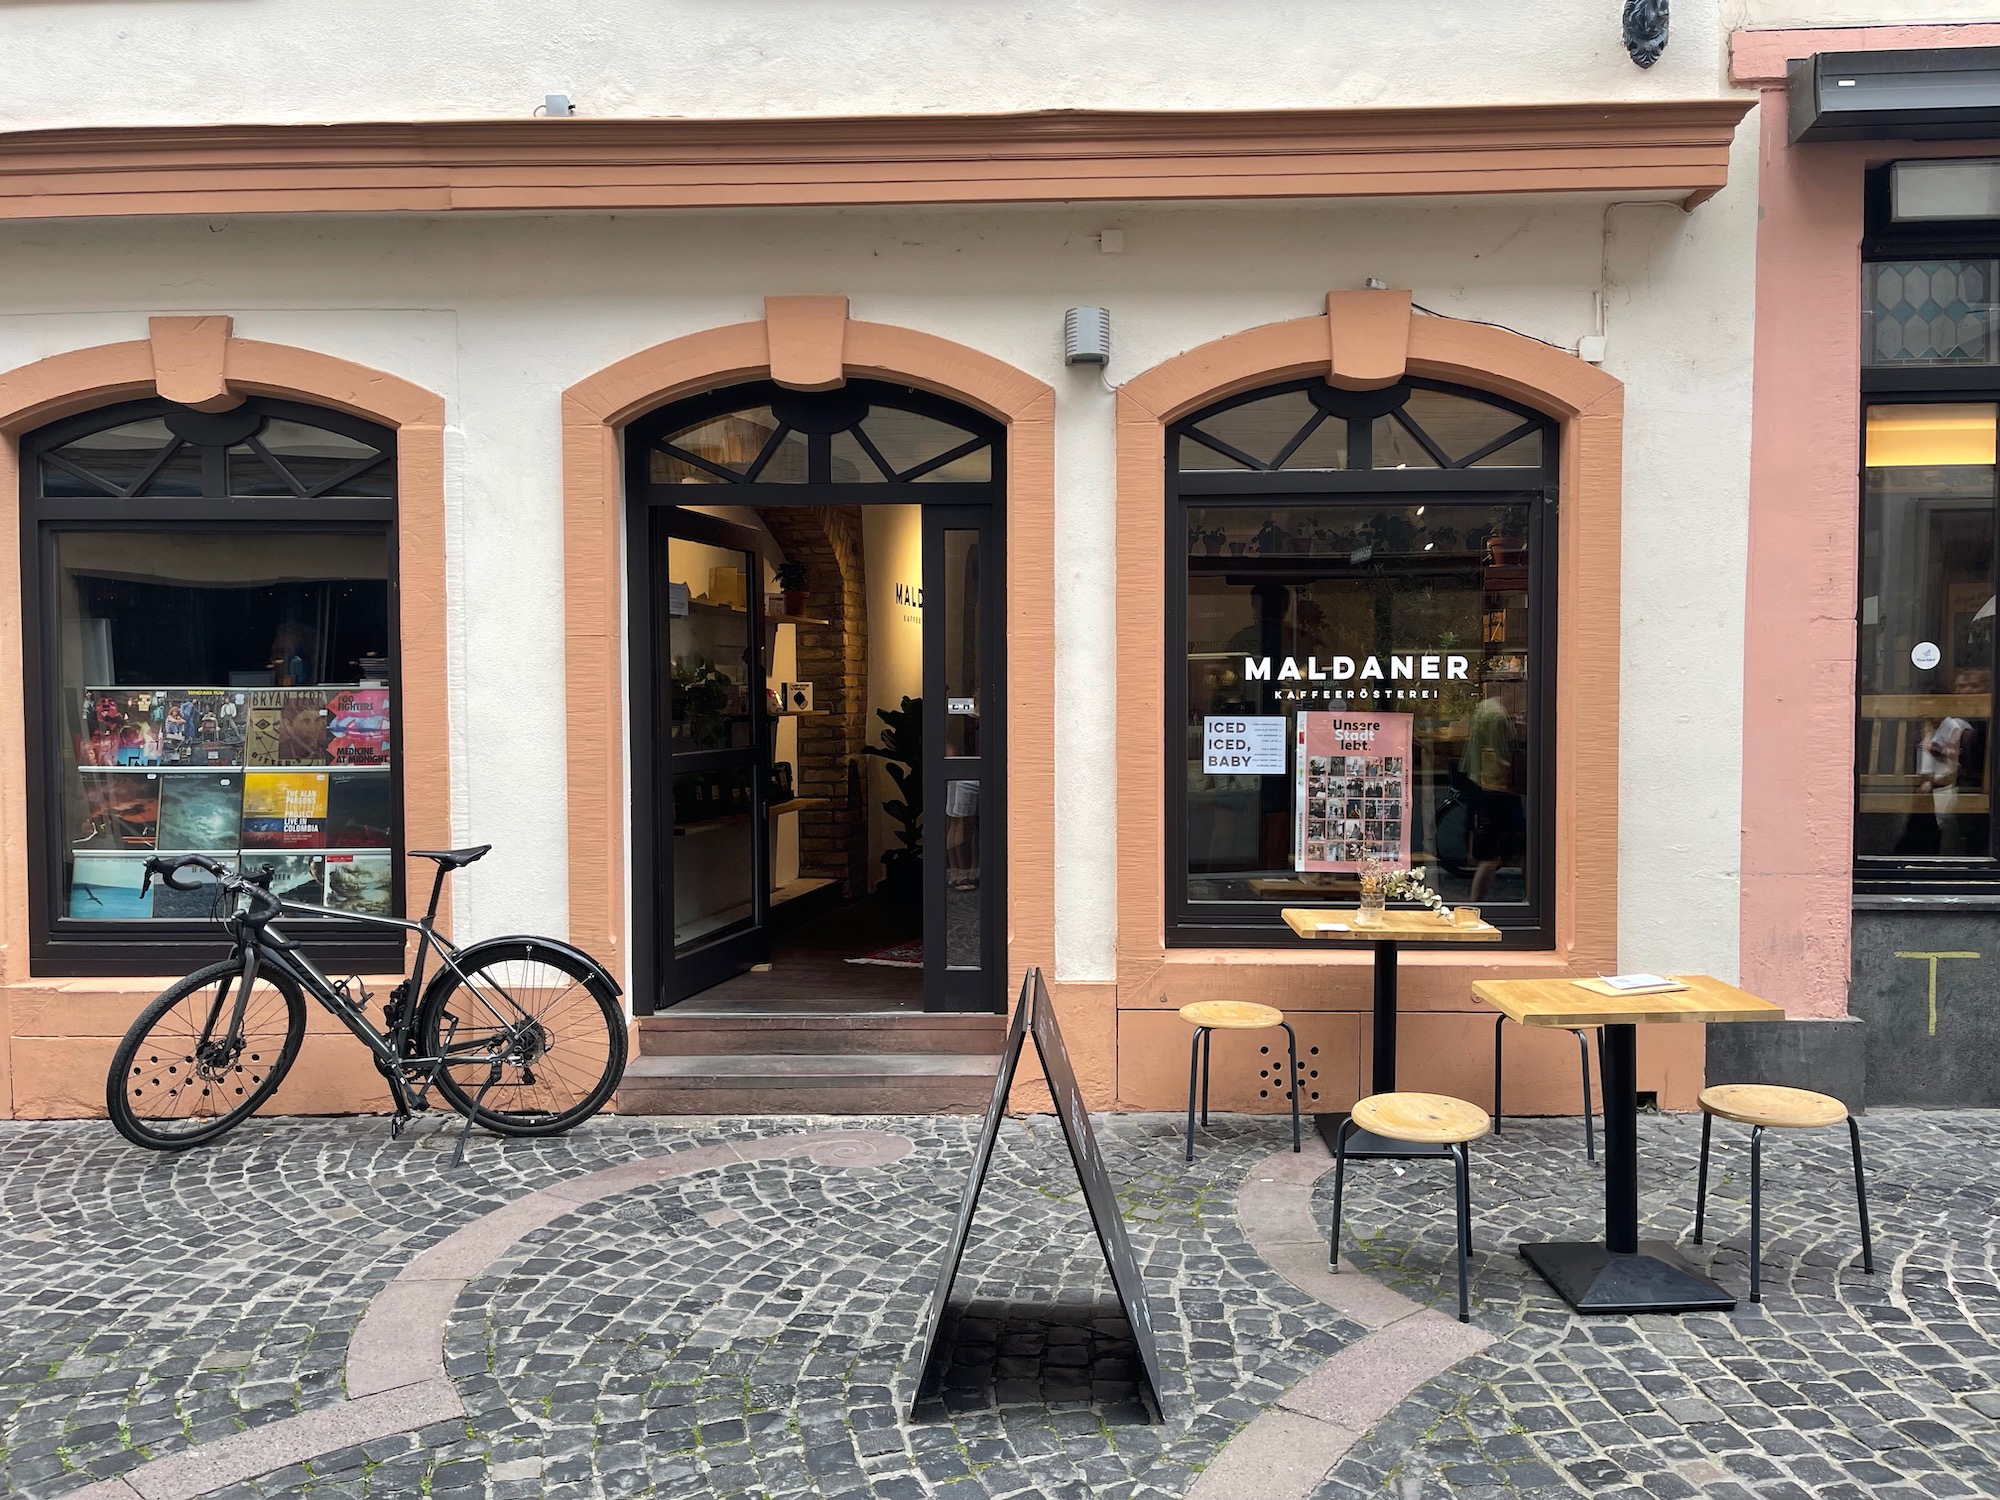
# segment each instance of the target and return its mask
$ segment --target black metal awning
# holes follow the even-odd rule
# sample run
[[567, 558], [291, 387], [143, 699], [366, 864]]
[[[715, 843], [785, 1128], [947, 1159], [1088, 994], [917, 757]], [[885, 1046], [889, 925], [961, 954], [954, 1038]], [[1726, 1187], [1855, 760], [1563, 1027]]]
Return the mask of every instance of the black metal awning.
[[2000, 139], [2000, 47], [1958, 47], [1819, 54], [1791, 61], [1788, 70], [1789, 137], [1792, 143], [1884, 139]]

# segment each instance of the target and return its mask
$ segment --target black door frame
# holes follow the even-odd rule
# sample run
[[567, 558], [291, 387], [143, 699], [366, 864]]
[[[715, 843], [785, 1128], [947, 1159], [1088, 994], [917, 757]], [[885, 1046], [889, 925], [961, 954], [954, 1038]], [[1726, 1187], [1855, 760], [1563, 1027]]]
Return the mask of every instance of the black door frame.
[[[982, 733], [993, 737], [982, 789], [982, 887], [986, 894], [983, 925], [986, 1003], [941, 1004], [926, 985], [926, 1009], [1006, 1010], [1004, 944], [1008, 922], [1005, 795], [1006, 643], [1006, 427], [957, 401], [908, 387], [858, 379], [833, 392], [789, 392], [765, 380], [686, 397], [634, 420], [622, 432], [625, 485], [626, 691], [630, 781], [631, 996], [635, 1015], [653, 1014], [677, 1002], [663, 1002], [658, 891], [671, 870], [658, 856], [655, 671], [651, 632], [657, 606], [651, 542], [655, 512], [698, 504], [762, 509], [780, 506], [907, 504], [985, 512], [983, 552], [992, 557], [993, 587], [982, 595], [982, 623], [992, 671], [981, 695], [1001, 711], [982, 718]], [[912, 469], [897, 482], [840, 482], [833, 479], [827, 453], [832, 431], [840, 430], [838, 412], [823, 430], [810, 429], [811, 458], [807, 483], [757, 482], [714, 468], [714, 485], [654, 482], [647, 455], [655, 440], [708, 418], [777, 401], [792, 407], [821, 398], [865, 411], [871, 402], [941, 418], [981, 436], [992, 446], [990, 478], [980, 481], [935, 481]], [[926, 782], [936, 779], [937, 824], [942, 824], [941, 729], [934, 738], [928, 708], [930, 652], [926, 646]], [[755, 791], [760, 843], [768, 845], [760, 784]], [[926, 925], [931, 901], [926, 830]], [[762, 648], [761, 597], [755, 644]]]
[[686, 539], [749, 556], [751, 573], [746, 595], [750, 730], [748, 746], [676, 752], [669, 733], [670, 695], [660, 694], [654, 648], [668, 626], [660, 611], [668, 604], [664, 591], [653, 591], [648, 630], [633, 633], [634, 654], [643, 653], [653, 751], [645, 772], [646, 811], [641, 822], [635, 794], [635, 839], [643, 834], [658, 877], [652, 881], [649, 918], [656, 947], [664, 944], [660, 934], [672, 931], [675, 875], [673, 808], [659, 791], [676, 774], [750, 766], [750, 825], [752, 909], [748, 926], [724, 931], [662, 971], [674, 1004], [768, 957], [769, 861], [761, 770], [773, 731], [764, 700], [763, 591], [764, 549], [760, 535], [750, 528], [680, 507], [652, 507], [644, 552], [650, 578], [661, 576], [659, 559], [669, 538]]
[[[1004, 1012], [1006, 768], [1004, 549], [998, 510], [991, 506], [925, 504], [922, 517], [922, 549], [925, 597], [924, 665], [925, 823], [923, 885], [924, 998], [926, 1012]], [[946, 633], [940, 617], [927, 607], [942, 600], [944, 533], [959, 530], [974, 530], [979, 538], [978, 658], [979, 754], [958, 759], [945, 753], [950, 712], [944, 688]], [[947, 963], [948, 868], [945, 841], [946, 791], [954, 767], [979, 781], [979, 875], [981, 892], [994, 892], [999, 900], [981, 896], [980, 970], [952, 970]], [[1002, 711], [989, 717], [985, 707], [997, 701]]]

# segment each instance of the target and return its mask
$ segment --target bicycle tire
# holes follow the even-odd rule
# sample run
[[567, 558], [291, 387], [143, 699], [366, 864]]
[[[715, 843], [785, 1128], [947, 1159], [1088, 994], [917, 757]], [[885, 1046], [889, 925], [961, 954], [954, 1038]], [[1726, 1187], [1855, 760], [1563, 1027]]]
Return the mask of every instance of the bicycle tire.
[[[455, 1111], [497, 1135], [524, 1137], [558, 1135], [598, 1113], [609, 1100], [623, 1072], [627, 1050], [626, 1018], [616, 995], [605, 988], [596, 970], [561, 947], [526, 938], [484, 947], [461, 976], [448, 967], [426, 992], [416, 1030], [422, 1056], [442, 1056], [449, 1020], [458, 1022], [448, 1033], [454, 1045], [463, 1045], [483, 1028], [498, 1033], [491, 1014], [479, 1000], [483, 994], [503, 1013], [512, 1005], [528, 1012], [542, 1029], [547, 1049], [535, 1058], [502, 1063], [501, 1077], [475, 1111], [475, 1102], [491, 1071], [492, 1057], [475, 1055], [461, 1063], [441, 1065], [434, 1074], [438, 1091]], [[553, 1034], [552, 1021], [575, 1021], [574, 1033]], [[549, 984], [548, 974], [563, 976], [567, 984]]]
[[[192, 997], [241, 973], [241, 962], [228, 959], [197, 971], [165, 990], [137, 1018], [117, 1047], [106, 1084], [107, 1112], [116, 1129], [130, 1143], [153, 1150], [181, 1150], [217, 1139], [254, 1113], [279, 1087], [297, 1056], [307, 1026], [304, 999], [288, 976], [260, 970], [257, 990], [244, 1010], [246, 1036], [234, 1056], [203, 1062], [189, 1049], [206, 1013], [199, 1001], [177, 1025], [170, 1019]], [[271, 1009], [264, 999], [264, 986], [283, 1000], [285, 1023], [283, 1038], [274, 1049]], [[184, 1103], [190, 1111], [185, 1128], [165, 1129], [157, 1109], [176, 1110]], [[237, 1101], [216, 1116], [198, 1113], [218, 1088]], [[202, 1085], [199, 1095], [186, 1092], [196, 1081]]]

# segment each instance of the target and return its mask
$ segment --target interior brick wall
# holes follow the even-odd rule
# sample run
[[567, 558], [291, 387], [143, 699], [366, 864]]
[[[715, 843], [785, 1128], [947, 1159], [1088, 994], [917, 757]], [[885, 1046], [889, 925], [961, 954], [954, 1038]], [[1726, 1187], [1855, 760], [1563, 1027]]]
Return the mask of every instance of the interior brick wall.
[[826, 806], [807, 809], [800, 814], [800, 874], [838, 880], [850, 898], [866, 892], [869, 882], [865, 777], [852, 771], [867, 740], [867, 615], [863, 531], [859, 506], [771, 506], [758, 512], [790, 561], [802, 562], [810, 569], [808, 615], [831, 624], [797, 626], [797, 680], [813, 683], [815, 713], [799, 718], [796, 787], [799, 797], [826, 799]]

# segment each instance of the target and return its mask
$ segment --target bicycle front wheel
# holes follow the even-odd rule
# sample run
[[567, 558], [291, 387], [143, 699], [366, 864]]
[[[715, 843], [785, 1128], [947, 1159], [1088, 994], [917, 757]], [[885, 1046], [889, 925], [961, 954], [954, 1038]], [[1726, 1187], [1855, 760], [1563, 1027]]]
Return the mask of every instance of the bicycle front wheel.
[[527, 938], [480, 948], [456, 973], [448, 967], [428, 992], [417, 1023], [422, 1055], [442, 1059], [435, 1076], [437, 1087], [451, 1107], [484, 1128], [508, 1137], [556, 1135], [593, 1116], [608, 1102], [624, 1069], [627, 1047], [625, 1015], [615, 995], [604, 989], [595, 971], [566, 951]]
[[107, 1112], [121, 1135], [138, 1146], [162, 1150], [183, 1149], [215, 1139], [246, 1119], [277, 1089], [295, 1059], [305, 1033], [306, 1015], [302, 995], [287, 977], [261, 972], [242, 1008], [242, 1022], [232, 1028], [242, 977], [240, 961], [223, 961], [200, 970], [165, 991], [143, 1011], [118, 1046], [107, 1081]]

